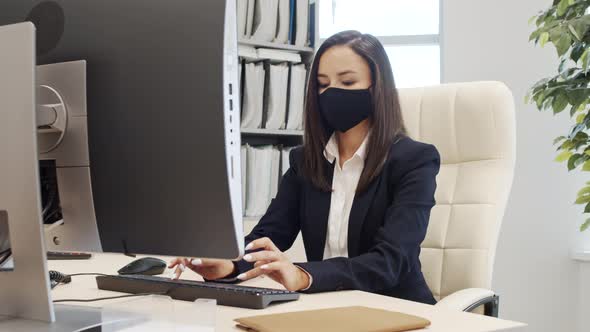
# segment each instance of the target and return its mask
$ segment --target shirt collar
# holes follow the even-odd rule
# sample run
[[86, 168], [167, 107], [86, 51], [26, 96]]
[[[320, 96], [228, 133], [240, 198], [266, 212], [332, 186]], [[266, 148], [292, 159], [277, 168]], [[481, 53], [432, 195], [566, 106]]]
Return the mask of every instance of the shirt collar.
[[[331, 164], [335, 160], [339, 160], [339, 153], [338, 144], [336, 136], [336, 133], [333, 133], [330, 138], [324, 150], [324, 156]], [[365, 137], [363, 141], [355, 153], [353, 157], [357, 157], [364, 161], [366, 157], [368, 141], [371, 133], [370, 130]]]

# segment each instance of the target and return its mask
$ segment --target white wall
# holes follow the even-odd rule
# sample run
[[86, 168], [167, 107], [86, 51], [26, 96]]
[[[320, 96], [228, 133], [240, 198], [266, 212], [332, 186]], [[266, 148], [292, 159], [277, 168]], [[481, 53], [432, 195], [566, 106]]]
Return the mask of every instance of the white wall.
[[573, 331], [575, 326], [578, 283], [578, 266], [570, 257], [577, 226], [582, 220], [580, 208], [572, 205], [576, 192], [587, 179], [579, 174], [568, 174], [564, 165], [552, 162], [555, 156], [555, 149], [552, 145], [553, 138], [566, 133], [569, 126], [567, 115], [554, 117], [549, 113], [540, 113], [531, 105], [525, 105], [523, 101], [525, 93], [538, 79], [552, 74], [556, 71], [557, 61], [553, 47], [539, 48], [528, 42], [528, 36], [532, 28], [527, 22], [532, 15], [551, 4], [552, 0], [442, 0], [442, 78], [444, 82], [454, 82], [484, 80], [497, 80], [505, 82], [512, 90], [516, 101], [517, 135], [517, 160], [514, 183], [499, 241], [494, 273], [493, 287], [501, 296], [500, 316], [504, 318], [527, 322], [530, 326], [527, 331], [545, 332], [562, 331]]

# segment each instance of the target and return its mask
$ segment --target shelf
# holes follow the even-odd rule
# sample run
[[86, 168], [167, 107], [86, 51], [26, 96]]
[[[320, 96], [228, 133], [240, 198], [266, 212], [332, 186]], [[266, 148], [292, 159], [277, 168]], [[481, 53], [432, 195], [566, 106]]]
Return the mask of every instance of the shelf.
[[281, 129], [277, 130], [271, 129], [254, 129], [242, 128], [241, 131], [242, 135], [257, 136], [303, 136], [304, 131], [300, 130], [287, 130]]
[[239, 44], [244, 45], [269, 48], [285, 50], [301, 52], [308, 53], [314, 53], [314, 49], [310, 47], [302, 47], [293, 45], [270, 42], [259, 41], [246, 39], [240, 39], [238, 42]]

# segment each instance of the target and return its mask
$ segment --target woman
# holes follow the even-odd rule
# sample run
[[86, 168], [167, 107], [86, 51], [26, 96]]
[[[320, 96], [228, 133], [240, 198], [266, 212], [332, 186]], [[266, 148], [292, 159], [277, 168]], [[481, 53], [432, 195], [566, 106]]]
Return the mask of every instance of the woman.
[[[208, 280], [230, 279], [245, 280], [266, 274], [290, 291], [315, 292], [355, 289], [431, 304], [436, 303], [423, 277], [419, 260], [420, 246], [426, 234], [430, 212], [434, 204], [435, 180], [440, 164], [439, 154], [433, 146], [414, 141], [406, 136], [391, 66], [383, 46], [375, 37], [355, 31], [344, 31], [329, 38], [321, 45], [313, 62], [307, 89], [304, 144], [290, 152], [290, 168], [283, 177], [278, 193], [259, 223], [246, 238], [246, 254], [241, 261], [177, 258], [169, 265], [176, 268], [177, 278], [187, 266]], [[283, 252], [291, 247], [301, 230], [308, 263], [291, 263]]]

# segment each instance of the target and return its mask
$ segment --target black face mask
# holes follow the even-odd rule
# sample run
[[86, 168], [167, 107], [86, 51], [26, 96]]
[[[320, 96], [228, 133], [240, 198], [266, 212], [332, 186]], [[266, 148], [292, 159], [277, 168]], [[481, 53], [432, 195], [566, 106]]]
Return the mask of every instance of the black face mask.
[[353, 90], [334, 88], [329, 88], [319, 95], [319, 99], [320, 113], [326, 125], [329, 126], [330, 131], [336, 130], [341, 132], [345, 132], [354, 127], [361, 122], [369, 117], [373, 112], [372, 97], [369, 89]]

